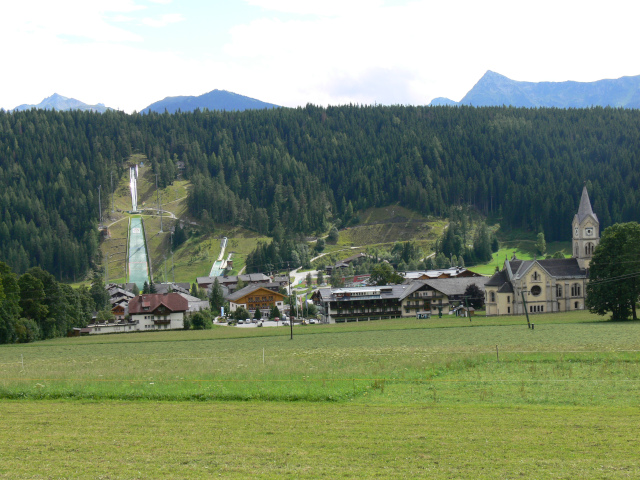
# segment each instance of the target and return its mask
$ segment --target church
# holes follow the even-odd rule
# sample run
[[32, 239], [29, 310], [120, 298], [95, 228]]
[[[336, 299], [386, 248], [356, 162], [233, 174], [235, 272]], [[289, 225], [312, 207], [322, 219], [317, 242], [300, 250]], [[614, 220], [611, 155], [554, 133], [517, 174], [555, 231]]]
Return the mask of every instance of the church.
[[520, 260], [514, 257], [505, 261], [503, 269], [495, 273], [485, 285], [485, 294], [486, 316], [530, 313], [559, 312], [584, 309], [589, 264], [599, 241], [599, 221], [592, 209], [586, 186], [583, 189], [578, 211], [572, 222], [572, 240], [573, 254], [572, 258], [560, 259]]

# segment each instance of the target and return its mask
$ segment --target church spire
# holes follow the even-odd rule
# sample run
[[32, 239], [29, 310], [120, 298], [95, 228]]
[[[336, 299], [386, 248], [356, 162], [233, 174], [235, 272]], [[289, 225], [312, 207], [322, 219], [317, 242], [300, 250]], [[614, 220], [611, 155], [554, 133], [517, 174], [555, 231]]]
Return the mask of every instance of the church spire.
[[592, 209], [590, 201], [588, 194], [586, 184], [583, 189], [578, 211], [577, 215], [579, 224], [580, 222], [581, 224], [585, 217], [589, 215], [593, 217], [597, 222], [597, 218]]

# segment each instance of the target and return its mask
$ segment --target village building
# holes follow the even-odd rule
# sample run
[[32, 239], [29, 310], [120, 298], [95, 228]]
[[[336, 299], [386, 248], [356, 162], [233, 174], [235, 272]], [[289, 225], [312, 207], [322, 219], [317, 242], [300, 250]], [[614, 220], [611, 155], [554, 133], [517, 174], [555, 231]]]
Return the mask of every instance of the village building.
[[189, 308], [189, 304], [188, 300], [178, 293], [168, 293], [164, 294], [145, 294], [137, 296], [129, 302], [129, 310], [130, 322], [135, 323], [138, 331], [177, 329], [182, 329], [184, 326], [184, 318]]
[[333, 323], [376, 320], [406, 317], [427, 318], [431, 316], [449, 315], [457, 305], [464, 304], [464, 295], [469, 285], [474, 284], [484, 293], [484, 285], [490, 278], [481, 276], [477, 277], [451, 278], [414, 281], [410, 284], [343, 288], [320, 288], [312, 297], [325, 323]]
[[572, 241], [573, 257], [565, 259], [548, 259], [522, 260], [515, 258], [505, 260], [503, 269], [492, 276], [485, 286], [486, 315], [502, 315], [546, 313], [585, 309], [586, 286], [588, 281], [588, 267], [599, 241], [599, 221], [592, 209], [586, 186], [583, 189], [578, 211], [572, 222]]
[[335, 269], [339, 271], [342, 270], [346, 270], [351, 264], [356, 263], [360, 260], [364, 258], [370, 257], [364, 253], [359, 253], [353, 255], [338, 262], [334, 265], [327, 265], [325, 268], [325, 273], [331, 276]]
[[458, 307], [469, 303], [470, 299], [465, 297], [465, 293], [471, 285], [477, 286], [480, 294], [484, 296], [485, 284], [489, 281], [489, 277], [479, 276], [477, 277], [447, 278], [424, 280], [418, 280], [411, 283], [405, 294], [401, 297], [403, 316], [415, 316], [420, 313], [427, 313], [432, 316], [452, 313]]
[[401, 275], [406, 279], [404, 283], [410, 283], [416, 280], [443, 279], [450, 278], [475, 277], [483, 277], [480, 274], [473, 272], [462, 267], [451, 267], [444, 269], [438, 269], [422, 271], [415, 271], [405, 272]]
[[263, 315], [268, 314], [271, 309], [275, 306], [282, 312], [284, 308], [284, 301], [285, 295], [267, 288], [261, 285], [249, 285], [235, 292], [227, 297], [229, 304], [230, 312], [235, 312], [236, 309], [243, 307], [253, 316], [256, 310], [259, 309]]
[[238, 282], [242, 281], [245, 286], [250, 285], [262, 285], [272, 283], [272, 278], [262, 273], [254, 273], [252, 274], [246, 274], [235, 276], [201, 277], [197, 277], [196, 281], [199, 288], [209, 290], [213, 284], [216, 278], [217, 278], [220, 285], [229, 291], [229, 293], [233, 293], [237, 288]]

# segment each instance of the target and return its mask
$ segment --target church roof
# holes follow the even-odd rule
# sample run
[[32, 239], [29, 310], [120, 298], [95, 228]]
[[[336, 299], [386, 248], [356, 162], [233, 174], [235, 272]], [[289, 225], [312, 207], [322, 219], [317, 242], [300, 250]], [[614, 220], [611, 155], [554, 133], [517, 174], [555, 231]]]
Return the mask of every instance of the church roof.
[[494, 274], [489, 280], [489, 281], [485, 283], [485, 286], [500, 286], [506, 282], [508, 281], [506, 273], [504, 270], [494, 273]]
[[498, 286], [498, 293], [513, 293], [513, 287], [511, 283], [508, 278], [507, 272], [503, 269], [504, 270], [496, 272], [485, 284], [485, 287]]
[[579, 224], [588, 216], [592, 216], [597, 223], [598, 221], [597, 217], [592, 209], [586, 186], [586, 184], [583, 189], [579, 206], [577, 215], [576, 216]]
[[553, 259], [539, 260], [540, 265], [552, 275], [557, 278], [562, 277], [586, 277], [586, 270], [581, 268], [580, 267], [577, 258], [568, 258], [564, 259]]
[[580, 267], [576, 258], [568, 258], [564, 259], [551, 259], [529, 260], [521, 260], [509, 261], [515, 279], [520, 279], [526, 274], [535, 263], [539, 264], [542, 268], [555, 278], [572, 277], [586, 277], [586, 271]]

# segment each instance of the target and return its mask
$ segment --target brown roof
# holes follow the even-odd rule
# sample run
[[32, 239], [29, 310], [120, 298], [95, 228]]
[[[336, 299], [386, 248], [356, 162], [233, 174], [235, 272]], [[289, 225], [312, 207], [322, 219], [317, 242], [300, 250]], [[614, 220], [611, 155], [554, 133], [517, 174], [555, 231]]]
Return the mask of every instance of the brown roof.
[[265, 290], [265, 293], [272, 295], [276, 295], [282, 298], [286, 297], [279, 293], [274, 291], [267, 288], [263, 285], [249, 285], [235, 292], [227, 297], [227, 300], [234, 302], [241, 299], [246, 296], [251, 294], [259, 290]]
[[165, 294], [146, 294], [140, 295], [132, 299], [129, 303], [129, 313], [132, 314], [148, 313], [155, 312], [159, 307], [163, 306], [170, 311], [173, 312], [188, 311], [188, 301], [183, 297], [177, 293], [167, 293]]

